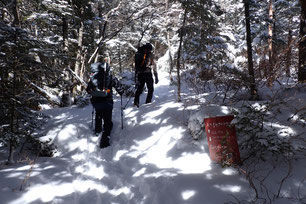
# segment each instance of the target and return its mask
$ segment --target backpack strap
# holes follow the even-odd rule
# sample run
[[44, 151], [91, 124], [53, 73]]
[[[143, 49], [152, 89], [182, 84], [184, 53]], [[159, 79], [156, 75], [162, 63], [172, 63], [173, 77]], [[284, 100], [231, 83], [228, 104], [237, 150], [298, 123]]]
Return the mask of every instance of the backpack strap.
[[107, 63], [104, 63], [103, 66], [104, 71], [103, 72], [103, 78], [102, 87], [103, 85], [102, 90], [106, 89], [105, 85], [106, 83], [106, 75], [107, 67]]
[[147, 54], [145, 52], [141, 65], [141, 67], [143, 67], [145, 63], [146, 57]]

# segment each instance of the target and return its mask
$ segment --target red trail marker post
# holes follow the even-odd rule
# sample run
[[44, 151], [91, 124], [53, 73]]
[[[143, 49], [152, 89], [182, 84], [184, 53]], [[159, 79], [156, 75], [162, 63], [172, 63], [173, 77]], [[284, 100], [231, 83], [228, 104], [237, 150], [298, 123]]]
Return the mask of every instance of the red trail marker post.
[[230, 115], [228, 116], [224, 116], [209, 118], [205, 118], [204, 120], [208, 143], [210, 156], [211, 160], [216, 162], [230, 164], [241, 164], [240, 154], [237, 141], [235, 126], [230, 124], [234, 117], [235, 116]]

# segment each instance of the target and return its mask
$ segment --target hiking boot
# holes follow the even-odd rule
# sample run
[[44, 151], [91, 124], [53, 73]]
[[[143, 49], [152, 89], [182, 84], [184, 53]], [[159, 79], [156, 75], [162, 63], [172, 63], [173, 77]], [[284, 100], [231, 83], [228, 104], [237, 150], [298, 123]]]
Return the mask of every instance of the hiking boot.
[[110, 146], [110, 144], [108, 140], [102, 140], [101, 138], [100, 144], [100, 148], [105, 148], [109, 146]]
[[101, 133], [103, 131], [99, 131], [95, 130], [94, 133], [94, 134], [97, 138]]
[[109, 136], [107, 136], [104, 132], [103, 134], [100, 141], [100, 146], [99, 144], [100, 148], [105, 148], [109, 146], [110, 146], [109, 140]]
[[139, 107], [139, 103], [134, 103], [134, 107], [135, 105], [138, 109]]

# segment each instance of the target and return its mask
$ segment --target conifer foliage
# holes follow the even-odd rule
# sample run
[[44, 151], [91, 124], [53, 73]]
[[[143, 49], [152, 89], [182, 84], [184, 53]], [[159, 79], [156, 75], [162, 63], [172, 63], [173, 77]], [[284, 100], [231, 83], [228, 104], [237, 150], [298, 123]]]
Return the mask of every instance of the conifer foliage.
[[[189, 81], [199, 93], [214, 88], [225, 93], [224, 102], [229, 90], [239, 91], [252, 89], [259, 84], [272, 85], [288, 76], [303, 81], [305, 66], [305, 1], [294, 0], [290, 1], [277, 0], [269, 1], [248, 0], [244, 1], [196, 0], [187, 1], [183, 0], [114, 1], [108, 0], [37, 0], [31, 1], [1, 0], [0, 5], [0, 90], [0, 106], [2, 115], [0, 117], [0, 143], [15, 148], [18, 144], [44, 121], [44, 117], [37, 112], [44, 103], [59, 106], [70, 105], [84, 93], [84, 87], [88, 78], [89, 64], [96, 61], [98, 55], [110, 56], [113, 70], [115, 74], [133, 70], [133, 58], [138, 46], [149, 41], [154, 45], [156, 59], [162, 59], [158, 68], [169, 72], [173, 84], [180, 86], [180, 75], [188, 71], [193, 79]], [[251, 83], [247, 65], [248, 61], [244, 7], [248, 1], [250, 30], [249, 46], [254, 70]], [[171, 74], [177, 70], [177, 78]], [[63, 100], [68, 97], [68, 102]]]

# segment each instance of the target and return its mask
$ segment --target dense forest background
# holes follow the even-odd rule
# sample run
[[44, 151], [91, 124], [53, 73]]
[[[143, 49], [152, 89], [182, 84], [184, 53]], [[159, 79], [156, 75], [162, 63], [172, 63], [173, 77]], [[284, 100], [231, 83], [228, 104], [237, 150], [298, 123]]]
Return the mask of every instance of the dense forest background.
[[[305, 18], [306, 2], [302, 0], [269, 0], [265, 1], [255, 0], [188, 0], [150, 0], [146, 1], [106, 0], [36, 0], [30, 1], [12, 0], [0, 0], [0, 113], [0, 144], [9, 146], [12, 153], [25, 138], [30, 139], [34, 131], [43, 124], [46, 119], [39, 111], [44, 103], [56, 106], [65, 106], [77, 103], [85, 94], [84, 89], [88, 80], [89, 64], [95, 62], [98, 55], [110, 56], [112, 69], [118, 75], [126, 71], [133, 71], [134, 54], [140, 44], [150, 42], [154, 45], [156, 58], [162, 61], [158, 69], [168, 72], [173, 84], [178, 86], [178, 100], [181, 100], [179, 89], [182, 77], [188, 74], [188, 83], [199, 94], [213, 87], [224, 92], [245, 90], [250, 100], [256, 100], [260, 98], [257, 91], [258, 86], [272, 87], [274, 83], [297, 84], [306, 80], [305, 55], [306, 44], [305, 32]], [[8, 161], [12, 160], [11, 153]]]

